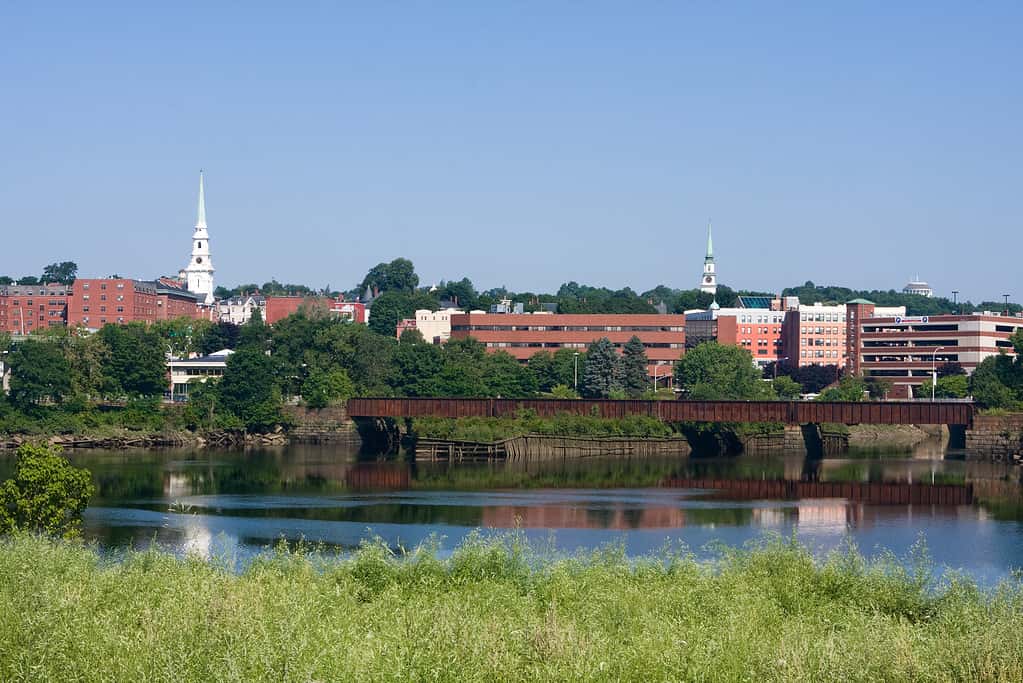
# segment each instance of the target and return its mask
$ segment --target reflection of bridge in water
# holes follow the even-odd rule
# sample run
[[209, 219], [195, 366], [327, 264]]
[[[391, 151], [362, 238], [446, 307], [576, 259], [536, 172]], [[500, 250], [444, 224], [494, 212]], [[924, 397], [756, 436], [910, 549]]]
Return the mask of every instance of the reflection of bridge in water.
[[921, 504], [926, 505], [968, 505], [973, 503], [973, 485], [866, 482], [831, 482], [787, 480], [716, 479], [667, 478], [660, 485], [669, 488], [703, 489], [719, 491], [729, 499], [746, 500], [773, 499], [792, 500], [830, 498], [841, 498], [849, 501], [883, 505]]

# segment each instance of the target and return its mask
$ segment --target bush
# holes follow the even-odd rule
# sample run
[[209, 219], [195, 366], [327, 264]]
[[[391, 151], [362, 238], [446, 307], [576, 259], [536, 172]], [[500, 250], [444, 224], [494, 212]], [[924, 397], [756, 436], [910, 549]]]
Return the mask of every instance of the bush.
[[70, 538], [79, 535], [82, 515], [94, 490], [89, 471], [73, 467], [67, 459], [60, 455], [60, 448], [41, 445], [25, 444], [18, 448], [14, 476], [0, 485], [0, 532], [26, 531]]

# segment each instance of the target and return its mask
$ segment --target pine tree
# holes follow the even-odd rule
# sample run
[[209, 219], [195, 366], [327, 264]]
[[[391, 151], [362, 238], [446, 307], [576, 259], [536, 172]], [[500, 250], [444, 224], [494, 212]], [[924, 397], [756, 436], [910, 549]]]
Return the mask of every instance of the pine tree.
[[605, 337], [591, 344], [587, 353], [580, 384], [580, 393], [587, 398], [608, 398], [613, 390], [621, 389], [621, 366], [619, 358], [610, 340]]
[[648, 360], [645, 352], [645, 348], [638, 336], [633, 336], [624, 347], [621, 362], [621, 381], [622, 387], [627, 393], [630, 398], [638, 398], [648, 389], [649, 385], [647, 368]]

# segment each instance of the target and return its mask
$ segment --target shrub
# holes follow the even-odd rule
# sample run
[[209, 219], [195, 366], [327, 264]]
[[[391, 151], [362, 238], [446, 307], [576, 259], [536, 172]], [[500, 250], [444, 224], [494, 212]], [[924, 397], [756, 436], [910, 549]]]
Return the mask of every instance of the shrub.
[[14, 476], [0, 485], [0, 532], [26, 531], [70, 538], [79, 535], [82, 514], [94, 490], [88, 470], [73, 467], [67, 459], [60, 455], [59, 447], [25, 444], [18, 448]]

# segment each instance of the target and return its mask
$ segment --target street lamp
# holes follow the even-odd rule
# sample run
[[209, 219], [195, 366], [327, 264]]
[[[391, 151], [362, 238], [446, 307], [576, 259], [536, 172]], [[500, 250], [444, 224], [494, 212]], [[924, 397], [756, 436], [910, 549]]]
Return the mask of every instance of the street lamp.
[[1005, 315], [1007, 316], [1010, 314], [1008, 304], [1008, 300], [1010, 296], [1010, 294], [1003, 294]]
[[959, 307], [958, 309], [957, 299], [959, 292], [959, 290], [952, 290], [953, 300], [954, 309], [957, 315], [959, 312]]
[[578, 387], [578, 362], [579, 352], [573, 352], [574, 362], [574, 389], [577, 393]]
[[936, 379], [936, 369], [935, 365], [936, 359], [936, 353], [941, 350], [947, 347], [940, 346], [935, 348], [932, 352], [932, 394], [931, 398], [933, 403], [935, 399]]
[[788, 356], [776, 360], [773, 365], [773, 379], [777, 379], [777, 372], [779, 363], [789, 360]]

